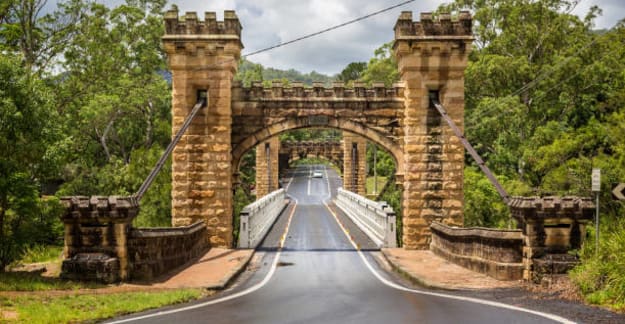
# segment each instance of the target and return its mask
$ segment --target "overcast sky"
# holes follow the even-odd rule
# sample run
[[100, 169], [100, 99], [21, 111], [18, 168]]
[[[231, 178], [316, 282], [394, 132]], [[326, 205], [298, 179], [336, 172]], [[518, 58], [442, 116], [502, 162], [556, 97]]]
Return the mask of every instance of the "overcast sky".
[[[203, 0], [169, 0], [178, 5], [181, 13], [188, 11], [196, 11], [201, 20], [205, 11], [216, 11], [219, 20], [223, 20], [223, 10], [235, 9], [243, 27], [242, 40], [245, 47], [243, 54], [293, 39], [367, 14], [404, 1], [402, 0]], [[315, 71], [331, 75], [338, 73], [350, 62], [361, 61], [368, 61], [376, 48], [393, 38], [393, 26], [400, 12], [406, 10], [414, 11], [416, 19], [419, 12], [435, 10], [445, 0], [418, 0], [413, 3], [331, 32], [281, 48], [253, 56], [249, 60], [271, 67], [282, 69], [292, 68], [304, 72]], [[590, 6], [597, 5], [603, 9], [603, 15], [596, 20], [596, 28], [609, 28], [625, 16], [625, 0], [582, 0], [573, 13], [582, 17], [587, 13]], [[112, 6], [122, 3], [124, 0], [96, 0]], [[50, 6], [57, 1], [50, 0]]]

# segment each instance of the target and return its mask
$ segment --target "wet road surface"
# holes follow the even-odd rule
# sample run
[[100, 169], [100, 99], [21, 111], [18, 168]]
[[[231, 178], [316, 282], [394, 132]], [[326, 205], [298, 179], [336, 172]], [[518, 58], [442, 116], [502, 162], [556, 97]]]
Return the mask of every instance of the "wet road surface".
[[[287, 190], [292, 202], [276, 222], [257, 253], [257, 269], [250, 274], [242, 276], [232, 288], [208, 299], [178, 306], [165, 308], [117, 319], [119, 321], [137, 323], [456, 323], [555, 323], [559, 319], [516, 309], [497, 308], [489, 301], [479, 303], [462, 296], [446, 296], [442, 293], [425, 290], [412, 290], [399, 285], [375, 263], [370, 253], [356, 250], [336, 218], [324, 202], [330, 203], [330, 196], [335, 194], [340, 179], [334, 171], [323, 166], [302, 166], [293, 172]], [[310, 178], [313, 169], [324, 171], [323, 178]], [[346, 224], [350, 231], [354, 230], [353, 224]], [[284, 236], [282, 249], [278, 248]], [[359, 242], [360, 246], [372, 243]]]

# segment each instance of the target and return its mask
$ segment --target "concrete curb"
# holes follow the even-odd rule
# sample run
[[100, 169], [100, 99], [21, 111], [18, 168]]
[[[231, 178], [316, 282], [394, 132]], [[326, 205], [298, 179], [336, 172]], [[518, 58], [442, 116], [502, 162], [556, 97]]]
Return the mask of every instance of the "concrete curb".
[[239, 266], [235, 268], [222, 279], [218, 284], [210, 286], [203, 287], [204, 289], [211, 290], [223, 290], [226, 288], [245, 270], [252, 258], [256, 254], [255, 250], [249, 249], [253, 251], [246, 258]]
[[398, 264], [394, 263], [387, 253], [382, 248], [380, 251], [384, 259], [391, 267], [394, 271], [412, 283], [419, 286], [430, 289], [434, 289], [451, 291], [468, 290], [474, 290], [467, 288], [461, 288], [455, 287], [441, 283], [431, 281], [420, 277], [404, 269]]

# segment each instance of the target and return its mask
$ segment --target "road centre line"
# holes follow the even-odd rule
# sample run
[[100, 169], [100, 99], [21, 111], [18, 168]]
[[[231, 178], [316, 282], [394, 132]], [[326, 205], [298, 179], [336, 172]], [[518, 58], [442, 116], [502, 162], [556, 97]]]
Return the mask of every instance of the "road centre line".
[[424, 295], [452, 299], [479, 304], [500, 308], [527, 313], [546, 318], [560, 323], [569, 324], [574, 324], [575, 322], [557, 315], [537, 311], [497, 302], [475, 298], [451, 295], [441, 293], [429, 292], [405, 287], [390, 281], [378, 273], [369, 262], [366, 258], [364, 254], [353, 240], [346, 229], [340, 221], [334, 211], [330, 208], [328, 204], [324, 202], [325, 207], [328, 209], [333, 216], [347, 238], [356, 250], [363, 262], [374, 276], [384, 284], [392, 288], [407, 292]]

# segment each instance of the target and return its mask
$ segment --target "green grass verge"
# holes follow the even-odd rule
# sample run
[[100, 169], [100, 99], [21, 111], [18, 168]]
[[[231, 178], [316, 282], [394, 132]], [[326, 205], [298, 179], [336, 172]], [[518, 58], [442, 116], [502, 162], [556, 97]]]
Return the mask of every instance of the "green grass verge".
[[57, 278], [43, 277], [38, 273], [18, 272], [7, 272], [5, 273], [0, 273], [0, 291], [35, 291], [58, 290], [72, 290], [84, 288], [94, 288], [103, 287], [103, 285], [92, 283], [86, 283], [70, 281]]
[[20, 260], [15, 263], [21, 264], [36, 263], [48, 262], [56, 260], [60, 258], [63, 251], [63, 247], [54, 245], [37, 245], [27, 250]]
[[[9, 321], [19, 323], [70, 323], [99, 320], [173, 304], [186, 302], [202, 297], [202, 289], [181, 289], [168, 291], [150, 292], [139, 292], [57, 296], [42, 296], [38, 295], [10, 297], [0, 296], [0, 308], [5, 318], [0, 317], [0, 322]], [[18, 317], [11, 321], [9, 314]]]
[[[379, 176], [377, 178], [377, 190], [376, 194], [379, 194], [382, 190], [386, 184], [387, 180], [388, 181], [387, 177]], [[374, 182], [374, 177], [367, 177], [366, 182], [366, 190], [367, 194], [373, 194], [374, 185], [375, 181]]]

